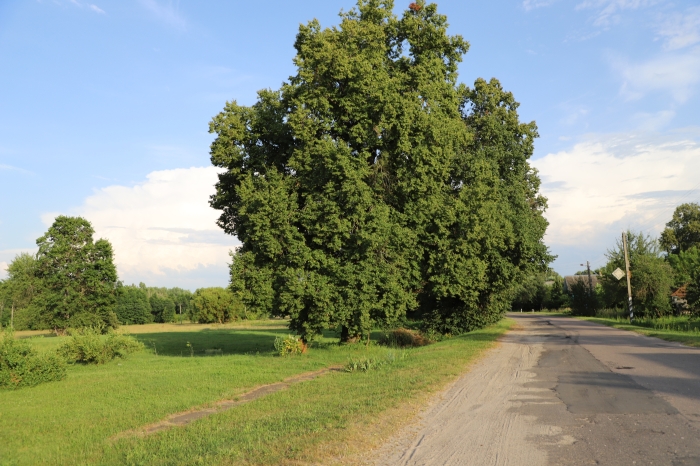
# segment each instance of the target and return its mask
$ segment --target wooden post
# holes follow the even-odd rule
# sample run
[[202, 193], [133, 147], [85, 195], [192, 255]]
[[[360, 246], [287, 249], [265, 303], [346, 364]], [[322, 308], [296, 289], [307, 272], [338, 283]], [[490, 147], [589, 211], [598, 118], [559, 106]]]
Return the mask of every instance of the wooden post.
[[628, 305], [629, 317], [631, 323], [634, 318], [632, 297], [631, 282], [631, 275], [629, 267], [629, 259], [627, 241], [627, 234], [623, 231], [622, 236], [623, 244], [625, 260], [626, 272], [627, 281], [628, 297]]

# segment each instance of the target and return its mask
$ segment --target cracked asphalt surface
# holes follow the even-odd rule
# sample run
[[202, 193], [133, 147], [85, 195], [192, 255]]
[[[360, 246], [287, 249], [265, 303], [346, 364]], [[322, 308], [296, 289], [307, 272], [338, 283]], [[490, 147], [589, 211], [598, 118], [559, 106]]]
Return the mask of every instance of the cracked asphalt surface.
[[570, 318], [517, 313], [509, 316], [517, 321], [517, 327], [505, 336], [499, 345], [476, 364], [424, 412], [419, 423], [395, 436], [375, 457], [374, 464], [422, 465], [700, 465], [700, 349], [669, 342]]

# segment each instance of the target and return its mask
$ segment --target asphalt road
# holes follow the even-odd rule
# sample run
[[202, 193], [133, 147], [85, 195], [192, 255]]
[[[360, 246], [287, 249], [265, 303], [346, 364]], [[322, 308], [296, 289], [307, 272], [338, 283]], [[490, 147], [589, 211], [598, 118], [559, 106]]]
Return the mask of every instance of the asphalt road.
[[396, 436], [374, 458], [374, 464], [410, 465], [700, 465], [700, 350], [574, 319], [525, 314], [511, 314], [518, 324], [516, 329], [507, 334], [496, 349], [492, 350], [423, 413], [420, 422]]

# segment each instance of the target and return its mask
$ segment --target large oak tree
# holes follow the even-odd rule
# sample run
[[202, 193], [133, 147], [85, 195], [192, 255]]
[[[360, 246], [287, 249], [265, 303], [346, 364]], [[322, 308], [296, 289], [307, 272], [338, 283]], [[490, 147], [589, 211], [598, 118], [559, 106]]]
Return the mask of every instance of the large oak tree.
[[291, 318], [291, 328], [307, 339], [327, 328], [342, 328], [343, 339], [359, 336], [378, 324], [391, 325], [409, 314], [422, 318], [432, 329], [456, 334], [496, 321], [509, 305], [508, 292], [514, 280], [551, 259], [542, 241], [547, 224], [542, 215], [546, 202], [539, 194], [539, 178], [528, 163], [537, 133], [534, 123], [520, 123], [515, 99], [495, 80], [478, 80], [472, 89], [458, 82], [457, 67], [469, 44], [460, 36], [448, 36], [446, 16], [438, 14], [436, 4], [412, 3], [400, 18], [392, 14], [392, 1], [360, 0], [354, 10], [341, 14], [340, 26], [324, 30], [316, 20], [301, 26], [295, 42], [297, 73], [278, 90], [262, 90], [251, 108], [230, 101], [209, 125], [216, 138], [211, 148], [212, 164], [224, 168], [210, 205], [222, 211], [218, 225], [241, 240], [243, 246], [232, 256], [231, 287], [249, 307]]

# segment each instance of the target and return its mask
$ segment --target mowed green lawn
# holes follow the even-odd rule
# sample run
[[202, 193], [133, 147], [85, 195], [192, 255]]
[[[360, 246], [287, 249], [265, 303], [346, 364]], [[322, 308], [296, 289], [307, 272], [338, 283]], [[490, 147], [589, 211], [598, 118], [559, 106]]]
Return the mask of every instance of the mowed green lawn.
[[[404, 421], [390, 417], [404, 415], [409, 402], [418, 404], [464, 371], [469, 363], [510, 327], [507, 319], [492, 327], [421, 348], [397, 350], [374, 345], [337, 345], [335, 336], [329, 333], [305, 355], [283, 358], [273, 354], [274, 337], [289, 333], [279, 321], [263, 322], [251, 328], [179, 325], [142, 327], [133, 335], [146, 345], [146, 351], [100, 366], [70, 366], [66, 380], [13, 391], [0, 391], [0, 464], [281, 464], [302, 461], [315, 462], [331, 456], [351, 454], [376, 442], [376, 437], [398, 427]], [[335, 372], [200, 420], [148, 436], [113, 439], [116, 434], [155, 422], [173, 414], [223, 399], [231, 399], [261, 385], [277, 382], [296, 374], [347, 363], [349, 358], [375, 357], [384, 359], [390, 351], [399, 356], [394, 363], [366, 373]], [[63, 337], [29, 339], [40, 351], [58, 347]]]

